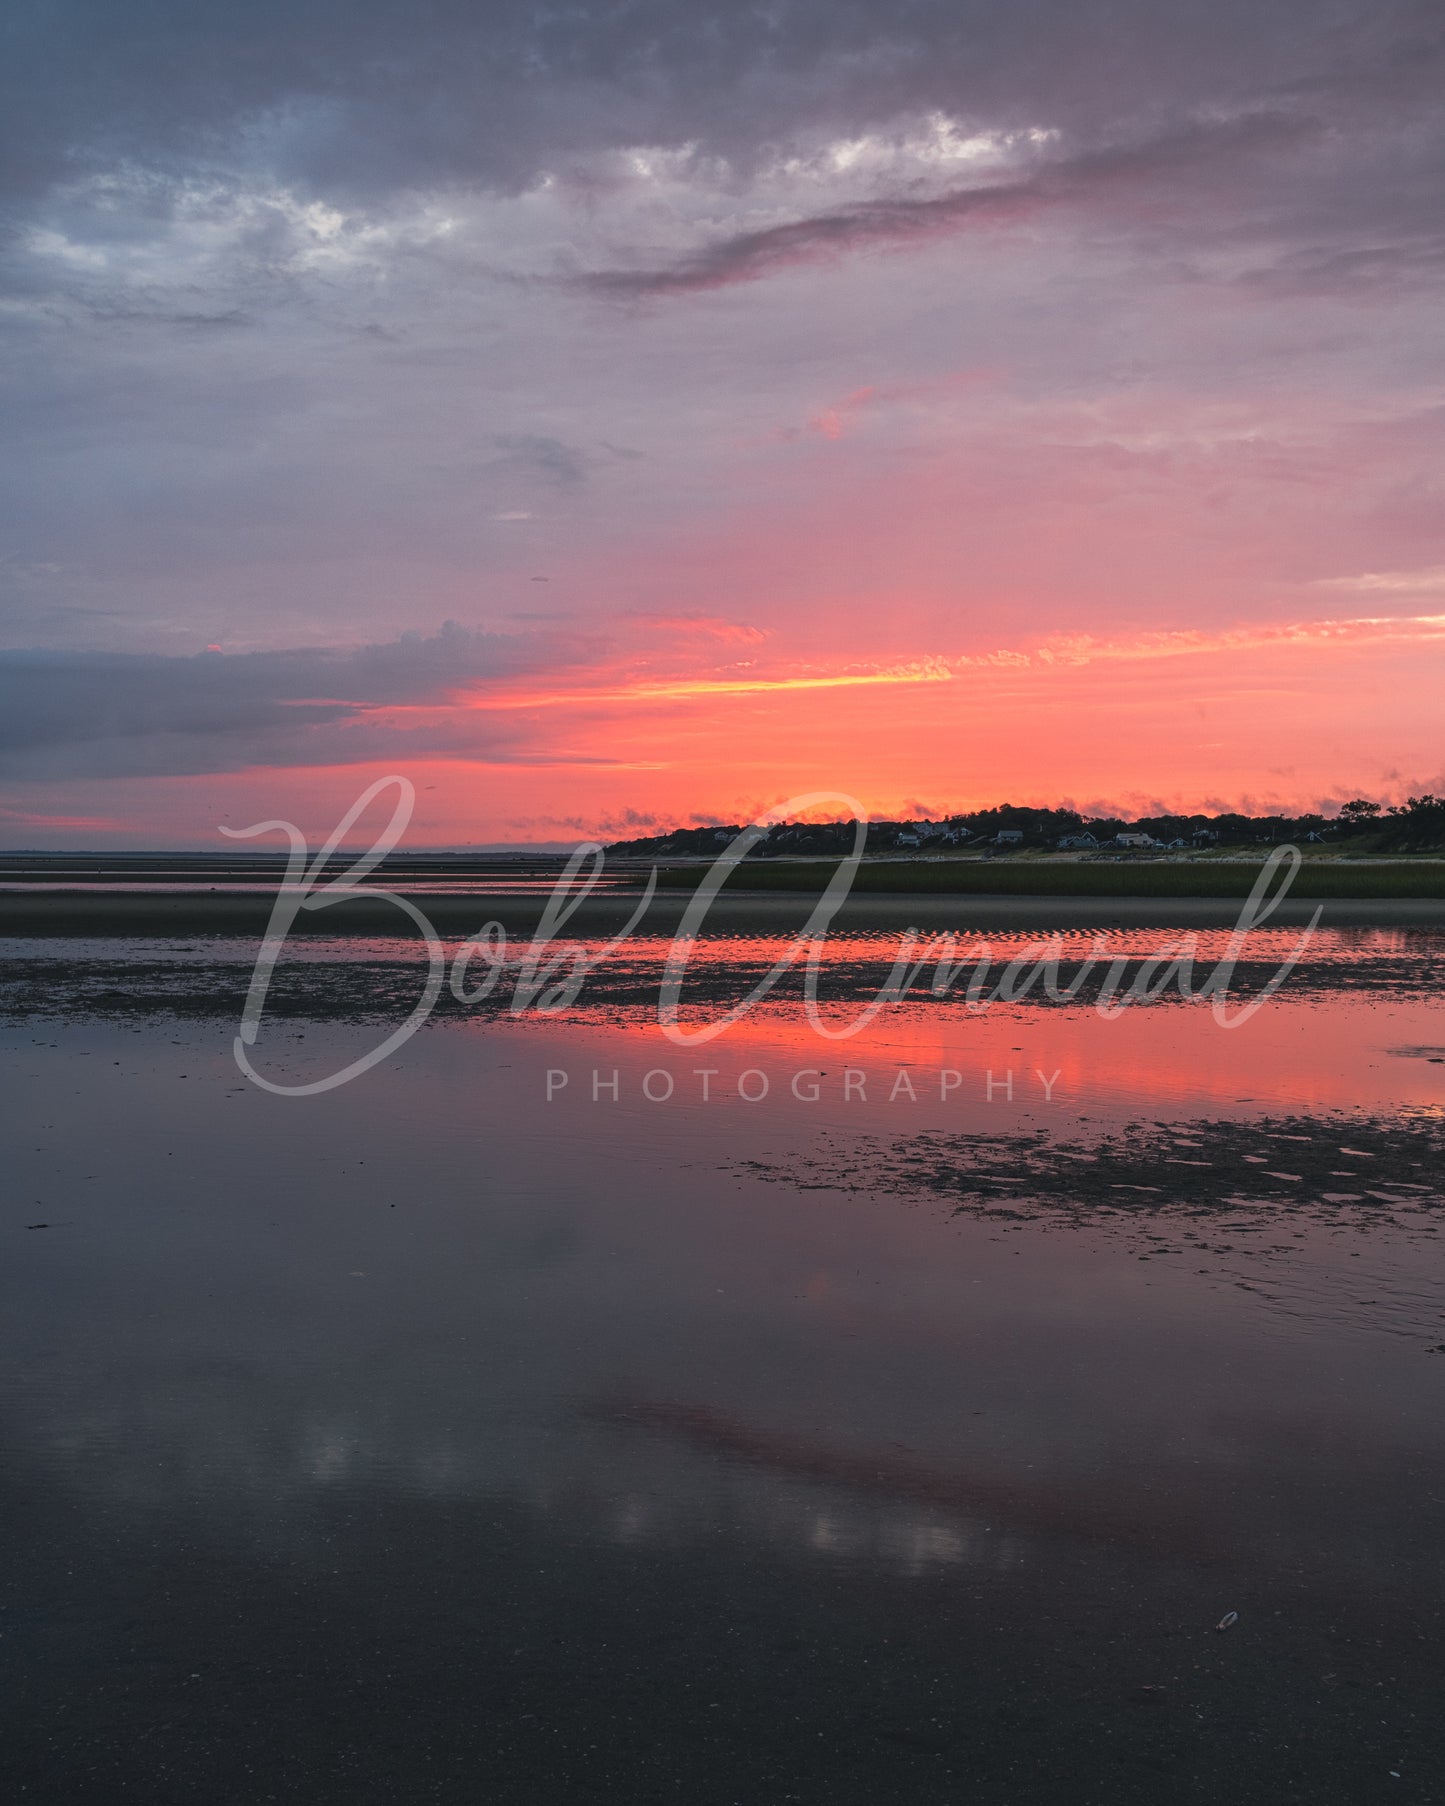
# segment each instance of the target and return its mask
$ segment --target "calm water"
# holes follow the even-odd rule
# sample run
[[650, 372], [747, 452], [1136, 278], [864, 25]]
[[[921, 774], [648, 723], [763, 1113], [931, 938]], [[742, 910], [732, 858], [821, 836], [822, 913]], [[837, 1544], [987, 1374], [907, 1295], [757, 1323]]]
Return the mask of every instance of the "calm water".
[[[1320, 1801], [1445, 1799], [1440, 1714], [1445, 1452], [1445, 1312], [1436, 1149], [1445, 1111], [1445, 1031], [1432, 982], [1400, 986], [1401, 962], [1432, 972], [1437, 944], [1363, 934], [1321, 947], [1349, 983], [1281, 997], [1236, 1033], [1178, 1001], [1104, 1021], [1086, 1009], [904, 1006], [849, 1043], [823, 1044], [782, 1000], [701, 1049], [669, 1047], [644, 1008], [435, 1022], [375, 1071], [333, 1093], [293, 1100], [247, 1086], [231, 1061], [232, 1018], [123, 1011], [12, 1021], [3, 1028], [6, 1155], [1, 1231], [8, 1558], [0, 1636], [12, 1797], [60, 1801]], [[257, 1059], [294, 1083], [340, 1066], [379, 1038], [375, 1023], [289, 1019], [267, 1026]], [[188, 941], [166, 957], [210, 967], [250, 953]], [[330, 944], [303, 958], [376, 957]], [[961, 1180], [982, 1150], [993, 1177]]]

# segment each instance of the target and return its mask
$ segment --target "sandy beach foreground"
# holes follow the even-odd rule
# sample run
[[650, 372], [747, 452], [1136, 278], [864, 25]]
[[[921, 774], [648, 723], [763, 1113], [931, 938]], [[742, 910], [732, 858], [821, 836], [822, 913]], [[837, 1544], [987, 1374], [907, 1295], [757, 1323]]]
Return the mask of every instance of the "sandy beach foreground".
[[[1227, 898], [979, 896], [895, 894], [851, 895], [833, 921], [836, 929], [892, 931], [906, 928], [1011, 931], [1121, 927], [1220, 928], [1235, 924], [1242, 902]], [[265, 893], [167, 893], [33, 890], [0, 894], [0, 936], [162, 937], [204, 935], [260, 937], [269, 922], [273, 899]], [[534, 931], [546, 905], [546, 895], [493, 895], [480, 891], [468, 894], [415, 892], [411, 898], [443, 936], [469, 935], [487, 920], [501, 921], [510, 934]], [[726, 893], [713, 901], [704, 931], [737, 934], [792, 933], [805, 924], [816, 897], [775, 891]], [[1328, 927], [1445, 927], [1445, 898], [1364, 898], [1325, 900], [1320, 923]], [[292, 933], [416, 937], [415, 926], [382, 897], [357, 896], [322, 910], [300, 912]], [[641, 893], [620, 889], [586, 899], [566, 921], [567, 934], [611, 934], [625, 925]], [[654, 897], [638, 931], [651, 934], [674, 933], [690, 898], [672, 892]], [[1286, 899], [1270, 918], [1274, 926], [1305, 925], [1318, 905], [1307, 899]]]

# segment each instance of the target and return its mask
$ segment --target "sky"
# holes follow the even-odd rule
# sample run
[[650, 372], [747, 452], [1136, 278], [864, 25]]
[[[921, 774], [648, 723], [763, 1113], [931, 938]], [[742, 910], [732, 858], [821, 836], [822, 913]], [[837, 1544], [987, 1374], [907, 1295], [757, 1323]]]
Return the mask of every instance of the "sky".
[[1445, 788], [1445, 208], [1445, 14], [1433, 0], [769, 0], [769, 4], [395, 0], [10, 0], [0, 42], [0, 846], [222, 846], [218, 828], [283, 817], [322, 837], [375, 778], [400, 772], [418, 791], [409, 845], [565, 843], [752, 816], [803, 792], [838, 791], [878, 816], [937, 815], [1011, 800], [1109, 812], [1321, 809]]

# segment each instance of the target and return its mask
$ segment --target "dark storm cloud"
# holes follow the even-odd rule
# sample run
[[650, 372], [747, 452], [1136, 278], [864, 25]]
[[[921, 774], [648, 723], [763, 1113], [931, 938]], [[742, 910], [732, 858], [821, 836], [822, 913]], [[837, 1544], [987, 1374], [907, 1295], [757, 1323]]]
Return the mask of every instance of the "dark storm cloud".
[[755, 0], [681, 6], [674, 0], [540, 7], [527, 0], [437, 0], [403, 7], [392, 0], [225, 0], [11, 0], [0, 58], [0, 160], [11, 195], [33, 193], [67, 177], [126, 164], [187, 172], [255, 167], [335, 195], [370, 196], [454, 182], [521, 188], [540, 171], [617, 146], [693, 144], [742, 166], [803, 134], [855, 131], [930, 106], [1001, 128], [1056, 124], [1086, 143], [1122, 117], [1142, 120], [1274, 94], [1385, 110], [1414, 104], [1438, 91], [1445, 27], [1438, 7], [1409, 0], [1390, 5], [1302, 0], [1261, 7], [1253, 0], [1126, 0], [1108, 7], [1060, 0]]
[[[0, 229], [11, 227], [1, 280], [39, 316], [202, 336], [250, 326], [285, 299], [298, 305], [309, 228], [295, 206], [309, 197], [348, 209], [405, 209], [439, 193], [518, 195], [548, 173], [582, 216], [637, 179], [614, 154], [638, 146], [673, 150], [745, 195], [752, 175], [859, 134], [888, 133], [931, 113], [1013, 140], [1007, 166], [990, 179], [921, 188], [919, 170], [800, 195], [795, 218], [775, 206], [730, 221], [725, 206], [648, 246], [623, 230], [601, 258], [555, 239], [564, 285], [602, 297], [659, 297], [747, 282], [800, 263], [1045, 215], [1108, 224], [1165, 247], [1174, 239], [1255, 246], [1247, 282], [1317, 293], [1432, 279], [1440, 252], [1439, 196], [1445, 177], [1445, 10], [1424, 0], [1285, 0], [1263, 8], [1251, 0], [769, 0], [536, 6], [531, 0], [258, 0], [244, 7], [204, 0], [14, 0], [0, 36]], [[119, 281], [112, 266], [183, 213], [191, 230], [210, 213], [229, 222], [229, 246], [184, 294], [172, 274], [150, 294], [132, 269]], [[388, 257], [428, 261], [439, 281], [487, 265], [462, 235], [445, 243], [391, 244]], [[78, 239], [81, 255], [38, 254], [29, 223]], [[564, 453], [529, 458], [542, 481], [569, 484]], [[530, 460], [519, 439], [510, 459], [518, 472]]]
[[404, 715], [373, 723], [370, 710], [437, 706], [472, 683], [566, 666], [584, 653], [582, 641], [540, 631], [513, 635], [472, 632], [450, 622], [436, 635], [406, 634], [396, 641], [348, 649], [306, 649], [233, 655], [209, 653], [186, 657], [54, 651], [0, 651], [0, 774], [33, 777], [215, 772], [255, 765], [341, 764], [370, 758], [460, 756], [507, 758], [508, 730], [505, 718], [427, 719], [410, 728]]

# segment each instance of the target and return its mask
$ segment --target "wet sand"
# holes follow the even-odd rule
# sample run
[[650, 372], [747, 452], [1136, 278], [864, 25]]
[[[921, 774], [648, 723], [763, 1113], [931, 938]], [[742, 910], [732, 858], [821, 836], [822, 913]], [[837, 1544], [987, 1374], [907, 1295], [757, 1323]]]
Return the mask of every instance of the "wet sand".
[[[906, 894], [852, 895], [833, 920], [835, 929], [1001, 931], [1021, 932], [1118, 927], [1228, 928], [1238, 920], [1242, 903], [1229, 898], [979, 896]], [[163, 894], [34, 890], [0, 894], [0, 936], [164, 937], [205, 935], [261, 937], [269, 922], [273, 900], [265, 894], [216, 892]], [[1269, 919], [1274, 926], [1304, 926], [1320, 906], [1323, 927], [1445, 927], [1445, 899], [1285, 900]], [[469, 935], [490, 919], [500, 921], [510, 933], [534, 931], [546, 905], [546, 896], [420, 893], [411, 898], [443, 936]], [[728, 893], [715, 899], [707, 915], [705, 931], [738, 934], [793, 933], [807, 921], [816, 896], [772, 891]], [[359, 895], [325, 909], [300, 912], [291, 931], [296, 934], [418, 937], [414, 924], [382, 898]], [[582, 901], [566, 923], [570, 935], [606, 935], [620, 931], [640, 899], [640, 892], [617, 890]], [[654, 897], [637, 932], [670, 935], [681, 921], [690, 896], [668, 892]]]

